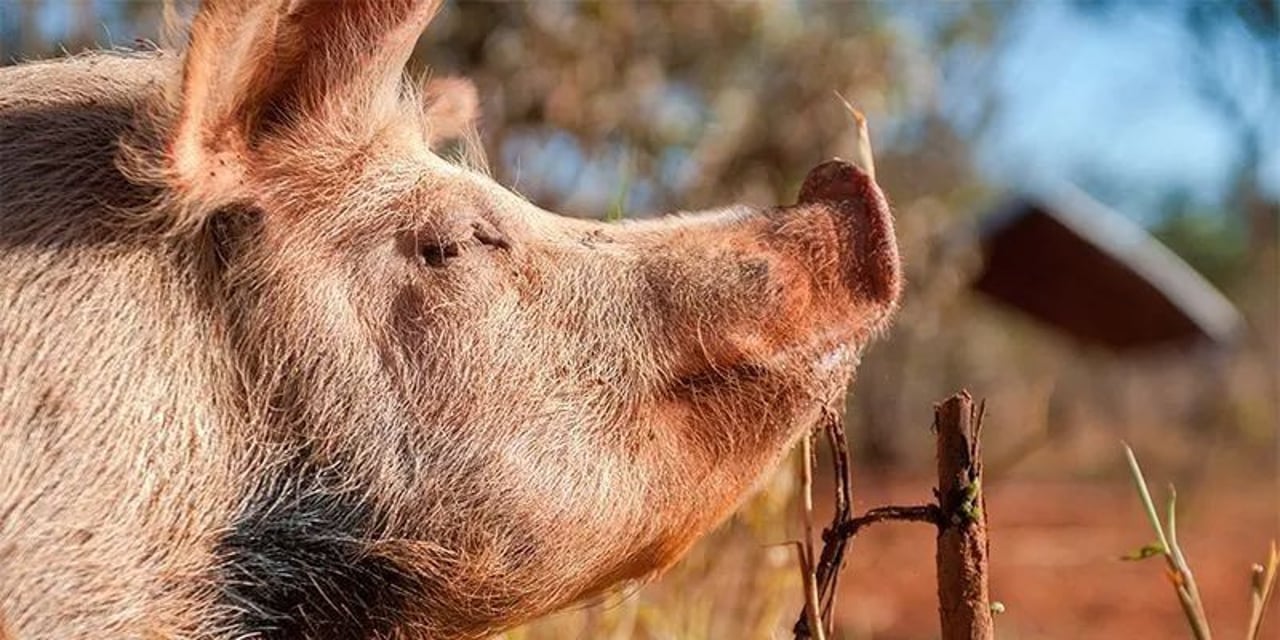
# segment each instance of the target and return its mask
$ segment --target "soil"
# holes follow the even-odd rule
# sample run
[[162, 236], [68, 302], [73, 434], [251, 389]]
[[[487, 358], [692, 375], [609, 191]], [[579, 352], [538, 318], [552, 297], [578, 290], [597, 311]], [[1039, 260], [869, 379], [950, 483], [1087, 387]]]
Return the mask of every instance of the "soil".
[[[1004, 604], [1007, 611], [995, 618], [997, 637], [1004, 639], [1043, 638], [1159, 639], [1190, 637], [1160, 558], [1137, 562], [1120, 561], [1119, 557], [1154, 539], [1131, 484], [1125, 480], [1101, 482], [1071, 481], [1028, 481], [997, 483], [987, 488], [991, 558], [991, 598]], [[1280, 538], [1280, 493], [1275, 482], [1205, 486], [1191, 495], [1180, 495], [1179, 539], [1198, 582], [1215, 637], [1242, 638], [1248, 620], [1249, 567], [1263, 559], [1270, 539]], [[889, 522], [866, 529], [853, 543], [840, 588], [837, 617], [842, 637], [889, 639], [937, 638], [938, 630], [934, 573], [934, 533], [928, 525]], [[854, 487], [857, 514], [874, 505], [924, 503], [930, 499], [931, 479], [866, 481]], [[1280, 640], [1280, 602], [1273, 602], [1262, 637]]]

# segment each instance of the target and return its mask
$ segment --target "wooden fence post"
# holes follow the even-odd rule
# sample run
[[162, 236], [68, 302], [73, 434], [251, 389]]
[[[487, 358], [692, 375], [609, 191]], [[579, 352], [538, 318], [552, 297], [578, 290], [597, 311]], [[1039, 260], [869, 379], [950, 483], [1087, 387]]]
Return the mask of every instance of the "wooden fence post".
[[[988, 580], [988, 545], [980, 441], [984, 406], [976, 406], [968, 392], [962, 391], [935, 406], [934, 429], [936, 437], [938, 481], [935, 504], [908, 506], [881, 506], [853, 517], [849, 455], [841, 422], [833, 413], [824, 427], [833, 453], [837, 508], [830, 525], [823, 531], [823, 549], [815, 567], [809, 540], [799, 542], [806, 587], [806, 605], [793, 627], [794, 640], [807, 640], [824, 637], [823, 631], [833, 629], [835, 596], [847, 546], [863, 527], [886, 521], [928, 522], [937, 528], [936, 560], [939, 606], [942, 640], [994, 640]], [[804, 465], [813, 463], [807, 456]]]
[[975, 405], [970, 395], [964, 390], [935, 406], [934, 428], [936, 432], [939, 514], [936, 558], [941, 636], [943, 640], [992, 640], [994, 636], [988, 584], [988, 544], [985, 503], [982, 486], [982, 468], [980, 438], [983, 408]]

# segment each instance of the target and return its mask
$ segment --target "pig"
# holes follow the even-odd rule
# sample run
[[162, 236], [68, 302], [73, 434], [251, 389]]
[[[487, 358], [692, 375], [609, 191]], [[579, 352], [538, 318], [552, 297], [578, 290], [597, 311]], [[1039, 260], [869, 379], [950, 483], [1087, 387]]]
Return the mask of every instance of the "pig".
[[482, 638], [662, 571], [727, 516], [844, 391], [861, 352], [891, 321], [902, 286], [891, 211], [874, 179], [854, 163], [830, 161], [811, 171], [792, 206], [738, 207], [613, 224], [550, 214], [494, 182], [480, 167], [443, 159], [439, 144], [472, 130], [479, 97], [464, 79], [409, 80], [404, 64], [437, 8], [430, 0], [206, 0], [178, 51], [91, 54], [0, 69], [0, 621], [14, 638]]

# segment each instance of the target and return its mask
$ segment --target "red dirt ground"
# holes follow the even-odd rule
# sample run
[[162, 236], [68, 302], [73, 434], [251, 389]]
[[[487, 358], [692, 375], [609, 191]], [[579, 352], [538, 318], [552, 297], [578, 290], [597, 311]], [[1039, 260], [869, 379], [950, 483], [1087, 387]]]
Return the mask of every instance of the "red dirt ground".
[[[1020, 482], [988, 487], [987, 496], [992, 553], [992, 598], [1005, 604], [1007, 611], [995, 619], [1001, 639], [1154, 639], [1190, 637], [1171, 587], [1163, 574], [1163, 561], [1123, 562], [1118, 557], [1154, 539], [1131, 485], [1126, 482]], [[1269, 541], [1280, 536], [1280, 492], [1275, 482], [1264, 480], [1262, 486], [1243, 483], [1208, 487], [1183, 498], [1179, 511], [1179, 538], [1198, 581], [1216, 638], [1242, 638], [1248, 615], [1248, 570], [1263, 558]], [[836, 614], [845, 638], [909, 639], [937, 637], [933, 531], [924, 524], [890, 523], [873, 526], [855, 540], [843, 579]], [[929, 501], [929, 479], [867, 482], [855, 487], [856, 511], [883, 504], [914, 504]], [[1263, 637], [1280, 639], [1280, 602], [1273, 602]]]

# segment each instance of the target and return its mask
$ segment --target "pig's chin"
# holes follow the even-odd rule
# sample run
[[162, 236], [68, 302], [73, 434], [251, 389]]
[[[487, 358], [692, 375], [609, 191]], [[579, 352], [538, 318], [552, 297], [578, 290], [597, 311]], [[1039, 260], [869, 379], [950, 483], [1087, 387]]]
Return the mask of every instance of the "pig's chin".
[[836, 409], [841, 405], [861, 358], [861, 348], [845, 343], [838, 343], [821, 350], [811, 361], [812, 375], [815, 387], [814, 394], [823, 408]]
[[855, 343], [832, 339], [780, 354], [777, 358], [801, 363], [815, 398], [829, 405], [838, 401], [846, 390], [861, 359], [862, 348]]
[[822, 351], [814, 366], [815, 371], [821, 375], [847, 380], [854, 372], [861, 359], [861, 350], [846, 344], [839, 344]]
[[792, 436], [796, 438], [808, 431], [819, 428], [825, 416], [841, 407], [861, 358], [862, 348], [855, 343], [833, 342], [808, 350], [800, 359], [808, 364], [805, 380], [808, 391], [810, 409], [797, 415], [796, 422], [792, 427]]
[[775, 373], [772, 384], [790, 390], [790, 410], [773, 414], [773, 430], [779, 437], [778, 443], [786, 447], [804, 433], [818, 427], [826, 416], [841, 407], [861, 358], [862, 348], [858, 342], [849, 342], [832, 337], [782, 351], [776, 354], [767, 361], [764, 368]]

